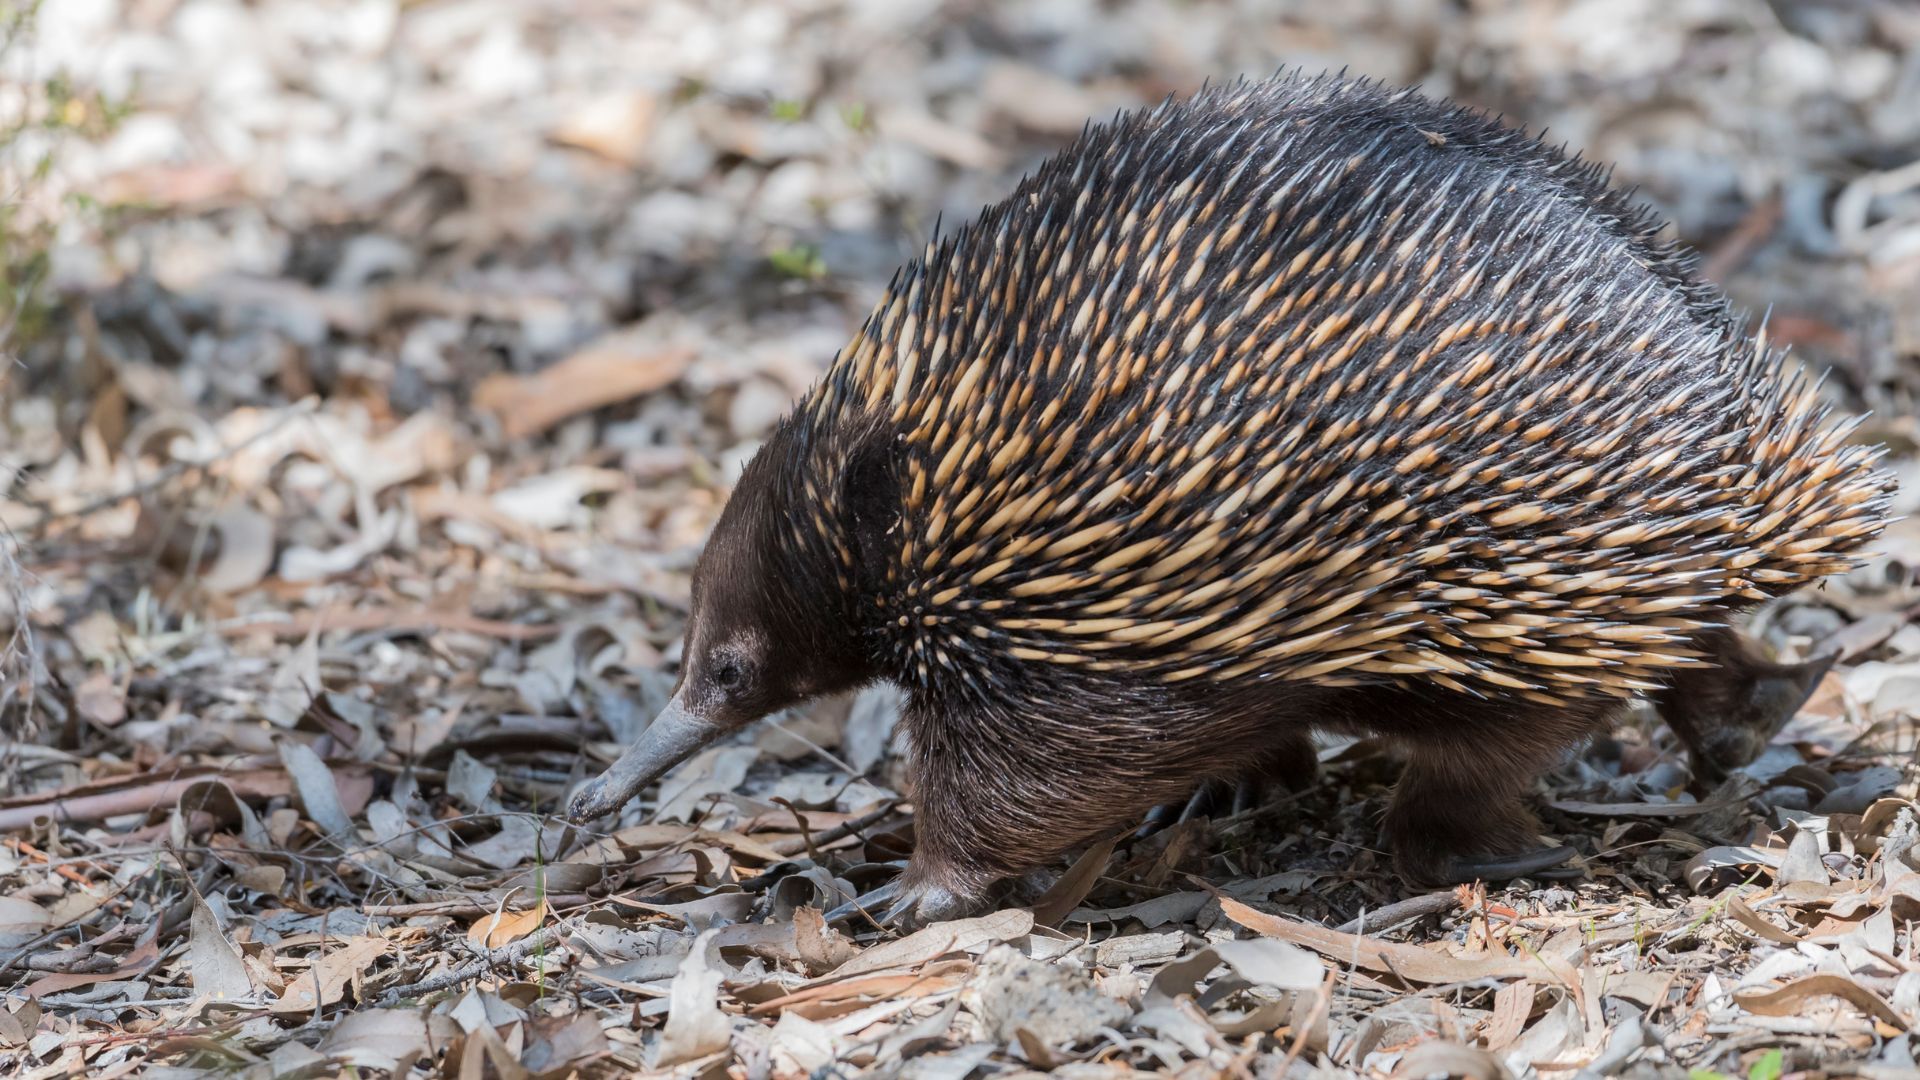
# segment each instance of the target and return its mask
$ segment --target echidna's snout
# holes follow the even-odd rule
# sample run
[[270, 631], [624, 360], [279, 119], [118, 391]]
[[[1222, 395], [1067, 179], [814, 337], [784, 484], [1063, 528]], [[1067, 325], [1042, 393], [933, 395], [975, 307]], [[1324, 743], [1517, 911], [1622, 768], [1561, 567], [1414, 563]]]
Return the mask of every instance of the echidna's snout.
[[616, 811], [647, 785], [727, 732], [728, 728], [714, 723], [686, 707], [684, 687], [662, 710], [640, 736], [606, 772], [579, 790], [570, 802], [567, 816], [575, 822], [583, 822]]
[[[617, 810], [647, 786], [702, 749], [760, 719], [812, 696], [822, 681], [817, 669], [819, 635], [808, 628], [785, 626], [769, 613], [784, 606], [772, 600], [772, 576], [739, 555], [741, 545], [722, 523], [695, 573], [694, 602], [686, 638], [680, 677], [670, 701], [638, 738], [603, 775], [580, 789], [569, 805], [568, 816], [579, 823]], [[826, 689], [840, 689], [849, 681], [844, 677], [832, 680]]]

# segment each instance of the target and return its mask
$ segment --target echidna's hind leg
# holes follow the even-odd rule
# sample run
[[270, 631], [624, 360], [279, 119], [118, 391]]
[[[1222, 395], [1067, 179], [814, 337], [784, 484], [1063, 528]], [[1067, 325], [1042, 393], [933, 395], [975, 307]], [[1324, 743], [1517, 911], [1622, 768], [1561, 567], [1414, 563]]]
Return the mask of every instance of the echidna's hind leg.
[[1436, 696], [1377, 690], [1366, 695], [1371, 727], [1396, 739], [1408, 752], [1409, 761], [1398, 782], [1383, 826], [1399, 871], [1409, 882], [1426, 885], [1476, 880], [1501, 880], [1530, 875], [1565, 862], [1575, 854], [1571, 848], [1544, 848], [1538, 838], [1539, 824], [1526, 803], [1534, 782], [1565, 753], [1602, 726], [1609, 708], [1603, 705], [1549, 706], [1504, 706], [1439, 691]]
[[1780, 664], [1758, 657], [1735, 630], [1721, 628], [1697, 638], [1694, 646], [1707, 654], [1712, 665], [1675, 669], [1668, 688], [1655, 695], [1654, 704], [1689, 751], [1695, 776], [1706, 784], [1716, 783], [1732, 771], [1753, 762], [1805, 702], [1836, 659], [1832, 654], [1797, 664]]

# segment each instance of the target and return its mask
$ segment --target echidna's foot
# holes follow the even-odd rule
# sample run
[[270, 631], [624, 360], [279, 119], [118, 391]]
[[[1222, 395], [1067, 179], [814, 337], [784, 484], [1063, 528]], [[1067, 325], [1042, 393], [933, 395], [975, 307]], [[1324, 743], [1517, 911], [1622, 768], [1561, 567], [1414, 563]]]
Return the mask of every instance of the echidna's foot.
[[1447, 860], [1443, 875], [1447, 880], [1433, 884], [1471, 883], [1477, 881], [1498, 882], [1537, 875], [1563, 865], [1577, 854], [1571, 846], [1561, 845], [1555, 847], [1491, 858], [1454, 858]]
[[1410, 766], [1387, 816], [1384, 829], [1398, 875], [1412, 887], [1434, 887], [1474, 881], [1501, 881], [1527, 876], [1564, 863], [1575, 854], [1567, 847], [1541, 848], [1538, 821], [1516, 797], [1489, 798], [1489, 792], [1455, 792], [1451, 802], [1419, 793], [1420, 782], [1427, 778]]
[[1797, 664], [1782, 664], [1757, 658], [1731, 630], [1717, 630], [1696, 641], [1715, 666], [1683, 669], [1673, 675], [1671, 685], [1654, 699], [1660, 712], [1688, 750], [1695, 777], [1705, 784], [1716, 784], [1733, 771], [1753, 762], [1812, 695], [1838, 655], [1830, 654]]
[[924, 883], [914, 883], [904, 874], [899, 877], [827, 912], [825, 918], [830, 924], [860, 915], [879, 926], [900, 931], [907, 931], [931, 923], [965, 917], [975, 912], [981, 905], [941, 886]]

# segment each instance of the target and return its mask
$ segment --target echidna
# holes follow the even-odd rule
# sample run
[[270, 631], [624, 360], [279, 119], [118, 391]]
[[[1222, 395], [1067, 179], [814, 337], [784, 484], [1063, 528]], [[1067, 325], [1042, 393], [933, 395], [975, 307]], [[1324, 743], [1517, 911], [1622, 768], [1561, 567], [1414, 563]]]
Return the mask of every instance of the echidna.
[[1524, 799], [1539, 774], [1635, 695], [1652, 695], [1706, 768], [1744, 765], [1799, 702], [1816, 672], [1750, 658], [1725, 626], [1739, 609], [1844, 569], [1882, 526], [1891, 483], [1801, 376], [1745, 333], [1725, 300], [1599, 170], [1465, 108], [1363, 81], [1285, 76], [1215, 89], [1093, 128], [1000, 203], [901, 270], [863, 328], [747, 466], [697, 568], [680, 681], [671, 703], [631, 750], [572, 802], [576, 821], [610, 812], [692, 751], [778, 708], [884, 678], [902, 686], [918, 838], [890, 918], [941, 916], [980, 904], [990, 887], [1209, 782], [1295, 767], [1314, 727], [1360, 728], [1402, 743], [1409, 761], [1384, 822], [1401, 873], [1416, 882], [1513, 875], [1549, 865]]

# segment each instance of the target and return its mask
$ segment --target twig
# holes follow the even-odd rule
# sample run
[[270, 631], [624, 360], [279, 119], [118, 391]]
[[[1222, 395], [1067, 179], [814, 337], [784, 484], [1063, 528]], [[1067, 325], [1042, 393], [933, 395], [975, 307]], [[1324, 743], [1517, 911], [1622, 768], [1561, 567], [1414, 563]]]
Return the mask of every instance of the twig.
[[503, 948], [490, 951], [480, 958], [451, 970], [414, 983], [388, 990], [381, 999], [381, 1007], [390, 1007], [403, 999], [451, 988], [486, 975], [502, 964], [516, 963], [529, 953], [546, 946], [552, 936], [552, 927], [543, 927], [528, 937]]
[[[404, 918], [425, 915], [456, 917], [471, 917], [492, 914], [497, 909], [494, 904], [458, 899], [451, 900], [382, 905], [362, 905], [360, 912], [370, 917], [385, 917]], [[550, 909], [582, 906], [592, 902], [594, 898], [584, 893], [551, 894], [544, 899]], [[538, 897], [530, 897], [523, 906], [508, 905], [507, 910], [529, 910], [538, 904]]]
[[1411, 898], [1388, 905], [1372, 912], [1367, 912], [1337, 928], [1338, 932], [1346, 934], [1361, 934], [1383, 930], [1428, 915], [1447, 914], [1459, 909], [1462, 904], [1457, 890], [1448, 890]]
[[769, 845], [774, 850], [785, 856], [793, 856], [808, 850], [810, 846], [821, 846], [861, 833], [882, 821], [894, 812], [897, 803], [888, 802], [875, 810], [815, 834], [806, 834], [777, 841]]

